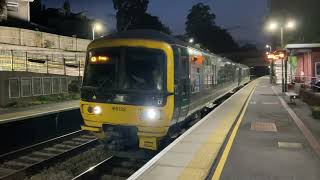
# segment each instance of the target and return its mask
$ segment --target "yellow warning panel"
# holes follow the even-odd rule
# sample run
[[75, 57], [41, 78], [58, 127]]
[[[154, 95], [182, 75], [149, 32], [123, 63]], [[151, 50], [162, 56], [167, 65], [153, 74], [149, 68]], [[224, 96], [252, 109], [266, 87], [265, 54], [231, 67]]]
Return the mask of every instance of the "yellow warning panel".
[[207, 175], [207, 172], [205, 170], [201, 169], [189, 168], [185, 168], [183, 172], [182, 173], [178, 178], [180, 180], [196, 180], [205, 179]]
[[153, 150], [157, 150], [157, 139], [153, 137], [139, 137], [139, 146], [140, 148], [144, 148]]

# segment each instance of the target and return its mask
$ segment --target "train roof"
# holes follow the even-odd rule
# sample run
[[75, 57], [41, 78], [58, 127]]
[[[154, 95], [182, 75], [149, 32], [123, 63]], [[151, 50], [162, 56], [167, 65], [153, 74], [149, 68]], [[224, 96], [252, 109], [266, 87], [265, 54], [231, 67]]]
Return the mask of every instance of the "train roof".
[[188, 44], [174, 37], [161, 32], [154, 30], [144, 29], [141, 29], [137, 30], [131, 30], [120, 32], [116, 32], [118, 33], [111, 34], [101, 39], [116, 39], [120, 38], [131, 39], [145, 39], [159, 41], [165, 42], [169, 44], [177, 44], [186, 46], [190, 46], [190, 44]]
[[[207, 50], [197, 48], [191, 44], [185, 42], [180, 40], [179, 39], [167, 34], [163, 33], [159, 31], [148, 29], [138, 29], [136, 30], [131, 30], [119, 32], [111, 34], [99, 39], [97, 39], [97, 41], [101, 40], [116, 39], [142, 39], [160, 41], [165, 42], [169, 44], [174, 44], [181, 45], [187, 47], [192, 47], [201, 51], [204, 53], [219, 57], [220, 57], [227, 60], [232, 62], [233, 61], [227, 58], [223, 57], [222, 57]], [[96, 40], [92, 42], [94, 43]]]

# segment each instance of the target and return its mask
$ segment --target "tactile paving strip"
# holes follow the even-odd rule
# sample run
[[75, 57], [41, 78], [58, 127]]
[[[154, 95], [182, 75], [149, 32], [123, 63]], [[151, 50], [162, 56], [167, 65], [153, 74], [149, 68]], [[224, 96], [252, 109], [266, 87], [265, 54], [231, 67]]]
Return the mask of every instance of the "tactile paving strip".
[[251, 130], [258, 131], [274, 132], [277, 132], [277, 129], [275, 123], [258, 122], [257, 122], [252, 122], [251, 125]]

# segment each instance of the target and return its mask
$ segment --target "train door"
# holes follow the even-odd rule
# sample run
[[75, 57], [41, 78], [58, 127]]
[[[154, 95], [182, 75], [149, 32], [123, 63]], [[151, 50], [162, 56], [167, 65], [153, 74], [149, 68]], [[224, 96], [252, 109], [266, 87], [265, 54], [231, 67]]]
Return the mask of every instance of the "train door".
[[242, 69], [240, 65], [239, 66], [238, 79], [238, 86], [240, 86], [242, 81]]
[[189, 80], [189, 57], [187, 51], [187, 49], [182, 47], [176, 47], [174, 48], [175, 60], [175, 90], [175, 121], [178, 122], [185, 120], [189, 110], [189, 105], [190, 101], [189, 94], [190, 85]]
[[188, 113], [189, 109], [190, 99], [190, 88], [189, 69], [189, 56], [187, 48], [181, 48], [180, 65], [180, 78], [181, 94], [180, 109], [181, 107], [180, 113], [180, 117], [179, 121], [183, 121], [186, 117]]

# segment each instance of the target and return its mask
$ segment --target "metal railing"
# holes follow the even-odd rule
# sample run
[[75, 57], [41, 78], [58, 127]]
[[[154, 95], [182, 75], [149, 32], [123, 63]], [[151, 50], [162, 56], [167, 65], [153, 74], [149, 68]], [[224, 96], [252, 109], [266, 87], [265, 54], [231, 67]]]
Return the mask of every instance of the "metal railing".
[[64, 54], [40, 53], [23, 51], [9, 50], [0, 50], [0, 71], [19, 71], [39, 73], [54, 74], [73, 76], [82, 76], [84, 68], [85, 60], [85, 53], [81, 54], [75, 54], [73, 55], [69, 53], [68, 54]]

